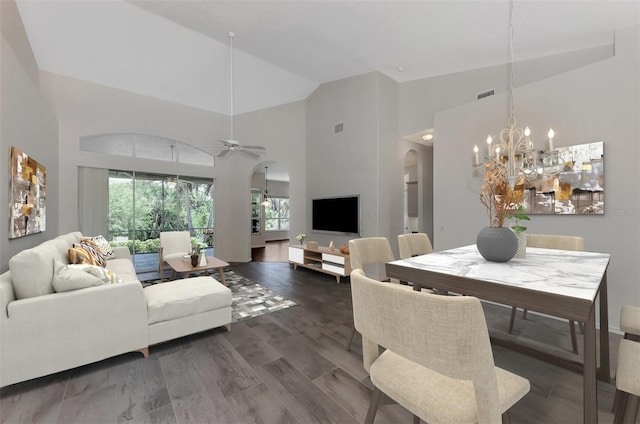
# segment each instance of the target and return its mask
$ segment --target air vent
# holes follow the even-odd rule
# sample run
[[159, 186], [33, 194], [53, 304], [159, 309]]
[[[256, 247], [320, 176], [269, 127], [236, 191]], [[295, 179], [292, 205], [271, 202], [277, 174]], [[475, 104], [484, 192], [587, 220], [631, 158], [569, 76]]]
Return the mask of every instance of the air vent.
[[477, 98], [478, 100], [486, 97], [491, 96], [495, 94], [495, 90], [493, 89], [477, 94]]
[[334, 133], [338, 133], [343, 131], [343, 122], [336, 124], [334, 128]]

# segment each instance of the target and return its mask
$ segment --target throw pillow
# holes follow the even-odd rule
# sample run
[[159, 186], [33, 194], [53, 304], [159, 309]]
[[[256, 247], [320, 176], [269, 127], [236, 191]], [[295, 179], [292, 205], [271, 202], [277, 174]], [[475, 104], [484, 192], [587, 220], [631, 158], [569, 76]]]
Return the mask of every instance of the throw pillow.
[[107, 284], [111, 284], [124, 282], [111, 271], [97, 265], [79, 264], [72, 264], [66, 265], [56, 260], [53, 282], [53, 286], [56, 292], [60, 292], [74, 290]]
[[62, 292], [76, 290], [101, 285], [105, 283], [99, 278], [77, 267], [90, 266], [96, 266], [94, 265], [66, 265], [56, 260], [53, 281], [53, 287], [56, 292]]
[[98, 265], [104, 267], [106, 266], [106, 259], [96, 244], [92, 241], [88, 239], [83, 239], [78, 243], [74, 243], [73, 247], [80, 247], [87, 251], [93, 259], [93, 264]]
[[102, 235], [100, 235], [93, 237], [84, 237], [81, 241], [89, 240], [93, 242], [104, 256], [106, 260], [114, 258], [115, 254], [112, 248], [109, 243]]
[[83, 264], [96, 265], [95, 259], [91, 256], [89, 252], [83, 248], [78, 246], [77, 248], [74, 243], [74, 246], [68, 249], [68, 259], [70, 264]]

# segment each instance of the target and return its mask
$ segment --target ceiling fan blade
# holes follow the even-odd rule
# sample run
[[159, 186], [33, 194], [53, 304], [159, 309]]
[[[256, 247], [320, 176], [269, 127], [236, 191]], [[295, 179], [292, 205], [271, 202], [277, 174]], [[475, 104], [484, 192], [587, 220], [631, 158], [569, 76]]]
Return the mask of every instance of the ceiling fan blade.
[[226, 149], [222, 151], [216, 156], [219, 158], [224, 157], [229, 151], [230, 150]]
[[242, 145], [241, 147], [246, 149], [261, 150], [266, 150], [266, 148], [262, 146], [252, 146]]
[[260, 158], [260, 155], [250, 151], [242, 149], [238, 150], [237, 151], [239, 152], [254, 159], [256, 159]]
[[236, 146], [236, 147], [240, 145], [239, 141], [232, 139], [218, 139], [218, 141], [221, 141], [224, 145], [229, 146]]

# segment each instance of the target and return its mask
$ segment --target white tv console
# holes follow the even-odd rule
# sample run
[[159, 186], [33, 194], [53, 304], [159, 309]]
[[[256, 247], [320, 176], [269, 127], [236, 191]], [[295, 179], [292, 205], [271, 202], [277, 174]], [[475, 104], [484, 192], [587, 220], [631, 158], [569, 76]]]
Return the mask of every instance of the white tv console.
[[341, 277], [345, 277], [351, 274], [350, 258], [349, 254], [345, 254], [336, 249], [330, 251], [327, 247], [307, 248], [306, 244], [298, 246], [289, 246], [288, 251], [288, 261], [293, 264], [295, 269], [299, 266], [336, 276], [337, 283], [341, 282]]

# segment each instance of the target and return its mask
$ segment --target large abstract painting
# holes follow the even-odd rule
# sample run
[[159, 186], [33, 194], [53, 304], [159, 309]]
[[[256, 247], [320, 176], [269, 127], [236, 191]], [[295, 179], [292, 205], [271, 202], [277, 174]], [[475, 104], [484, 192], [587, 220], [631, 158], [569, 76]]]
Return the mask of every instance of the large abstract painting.
[[558, 172], [549, 174], [545, 172], [539, 173], [536, 179], [525, 183], [524, 188], [524, 206], [529, 214], [604, 214], [604, 192], [603, 141], [590, 143], [557, 148], [560, 164]]
[[45, 167], [15, 147], [11, 147], [10, 156], [10, 195], [9, 238], [12, 239], [45, 231], [46, 227], [46, 171]]

